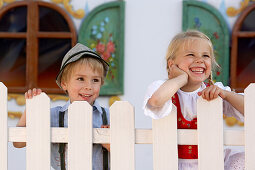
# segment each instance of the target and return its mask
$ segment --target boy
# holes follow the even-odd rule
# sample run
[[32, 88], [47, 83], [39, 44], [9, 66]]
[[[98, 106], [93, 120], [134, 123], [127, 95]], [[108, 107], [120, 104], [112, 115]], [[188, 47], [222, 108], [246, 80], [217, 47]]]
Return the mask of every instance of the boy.
[[[60, 70], [56, 78], [56, 82], [60, 88], [61, 88], [67, 93], [69, 97], [69, 101], [63, 106], [58, 106], [51, 109], [51, 127], [67, 127], [68, 117], [68, 106], [74, 101], [87, 101], [93, 108], [93, 128], [108, 127], [107, 123], [109, 119], [109, 110], [102, 108], [96, 100], [99, 95], [100, 89], [104, 82], [104, 79], [107, 73], [109, 67], [108, 63], [103, 60], [99, 55], [87, 47], [83, 45], [78, 43], [71, 49], [68, 52], [63, 58]], [[67, 155], [67, 146], [64, 144], [58, 144], [52, 143], [51, 150], [51, 163], [52, 167], [56, 170], [62, 170], [66, 169], [67, 157], [64, 155]], [[97, 170], [108, 169], [108, 165], [107, 153], [104, 148], [106, 148], [109, 152], [110, 148], [109, 144], [107, 145], [93, 145], [93, 170]], [[33, 90], [29, 90], [25, 94], [25, 99], [30, 99], [34, 96], [38, 95], [43, 91], [34, 88]], [[17, 126], [26, 126], [26, 113], [25, 111], [18, 123]], [[14, 142], [13, 145], [18, 148], [25, 147], [27, 143], [18, 142]]]

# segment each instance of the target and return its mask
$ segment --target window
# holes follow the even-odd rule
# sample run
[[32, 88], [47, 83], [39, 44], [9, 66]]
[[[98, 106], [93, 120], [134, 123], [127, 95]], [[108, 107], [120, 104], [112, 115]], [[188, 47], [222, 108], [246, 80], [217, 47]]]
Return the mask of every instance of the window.
[[251, 82], [255, 80], [255, 24], [254, 20], [255, 16], [255, 4], [251, 4], [253, 5], [248, 6], [241, 14], [237, 20], [233, 28], [232, 35], [232, 39], [231, 62], [231, 87], [237, 91], [242, 92]]
[[39, 88], [48, 93], [62, 93], [62, 90], [55, 84], [55, 78], [60, 68], [62, 59], [66, 52], [76, 43], [77, 39], [76, 31], [71, 19], [65, 12], [63, 9], [54, 4], [40, 1], [23, 1], [19, 2], [15, 2], [6, 6], [1, 9], [0, 14], [0, 81], [4, 83], [8, 88], [8, 92], [23, 93], [29, 89], [36, 87]]

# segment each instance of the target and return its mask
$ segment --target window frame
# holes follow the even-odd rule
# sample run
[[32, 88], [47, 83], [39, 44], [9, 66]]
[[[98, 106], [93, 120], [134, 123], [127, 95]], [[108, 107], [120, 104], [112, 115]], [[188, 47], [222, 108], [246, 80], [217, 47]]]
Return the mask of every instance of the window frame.
[[238, 39], [241, 38], [255, 38], [255, 30], [253, 31], [241, 31], [241, 28], [244, 21], [251, 11], [255, 10], [255, 4], [252, 4], [246, 8], [241, 14], [236, 21], [233, 27], [232, 32], [232, 40], [231, 59], [231, 65], [230, 69], [231, 69], [230, 73], [231, 75], [231, 79], [230, 84], [232, 89], [238, 92], [243, 92], [244, 90], [244, 88], [238, 87], [237, 82], [237, 75], [236, 77], [237, 71], [237, 67], [238, 49]]
[[[75, 45], [77, 41], [77, 35], [76, 30], [74, 24], [72, 20], [69, 16], [66, 11], [65, 11], [60, 7], [52, 3], [45, 2], [41, 1], [34, 1], [28, 0], [30, 1], [22, 1], [14, 2], [8, 5], [3, 7], [0, 11], [0, 19], [10, 10], [17, 7], [22, 7], [27, 6], [27, 32], [0, 32], [0, 38], [7, 38], [20, 39], [18, 38], [26, 39], [26, 79], [25, 86], [19, 87], [8, 87], [8, 91], [12, 93], [24, 93], [29, 89], [36, 88], [40, 88], [37, 84], [38, 84], [38, 65], [39, 49], [38, 45], [39, 43], [39, 39], [43, 38], [52, 39], [50, 38], [59, 39], [71, 39], [71, 46]], [[69, 27], [70, 32], [39, 32], [39, 6], [50, 8], [54, 10], [64, 17]], [[57, 94], [64, 93], [62, 89], [58, 88], [41, 88], [46, 93], [53, 93]]]

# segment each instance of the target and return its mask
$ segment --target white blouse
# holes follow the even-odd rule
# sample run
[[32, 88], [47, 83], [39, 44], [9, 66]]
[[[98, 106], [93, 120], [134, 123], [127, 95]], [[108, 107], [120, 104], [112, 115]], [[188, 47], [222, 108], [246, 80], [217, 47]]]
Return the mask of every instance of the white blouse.
[[[166, 80], [160, 80], [153, 82], [148, 88], [145, 97], [143, 105], [144, 114], [151, 117], [151, 118], [156, 119], [162, 118], [166, 116], [171, 113], [172, 107], [172, 100], [167, 101], [163, 106], [159, 108], [155, 108], [151, 107], [148, 103], [148, 101], [153, 94]], [[191, 120], [196, 117], [197, 110], [196, 105], [197, 107], [197, 100], [199, 96], [196, 94], [206, 88], [206, 84], [202, 83], [201, 87], [198, 89], [192, 92], [185, 92], [179, 89], [177, 92], [179, 99], [180, 104], [182, 113], [185, 119], [187, 120]], [[223, 100], [223, 114], [224, 114], [229, 117], [233, 116], [239, 120], [243, 122], [244, 120], [244, 116], [238, 111], [229, 103], [227, 101]], [[214, 84], [218, 86], [218, 87], [227, 91], [231, 91], [230, 87], [226, 86], [224, 88], [224, 86], [221, 82], [217, 82]]]

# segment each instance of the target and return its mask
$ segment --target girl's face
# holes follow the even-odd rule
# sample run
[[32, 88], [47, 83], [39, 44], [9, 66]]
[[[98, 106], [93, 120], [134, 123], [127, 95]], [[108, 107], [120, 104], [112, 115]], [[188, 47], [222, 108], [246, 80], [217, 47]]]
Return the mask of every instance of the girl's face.
[[194, 39], [187, 40], [180, 46], [176, 54], [175, 59], [172, 60], [172, 64], [178, 65], [177, 66], [188, 74], [188, 84], [186, 85], [191, 85], [200, 86], [202, 82], [206, 80], [209, 76], [211, 73], [211, 66], [212, 62], [211, 49], [207, 40], [202, 39], [198, 38], [192, 38]]
[[68, 94], [71, 102], [76, 101], [86, 101], [91, 105], [93, 105], [95, 100], [99, 95], [100, 90], [102, 82], [102, 77], [103, 75], [96, 71], [93, 71], [89, 65], [84, 63], [80, 65], [76, 65], [73, 69], [69, 79], [65, 82], [61, 82], [61, 85], [63, 89], [68, 91]]

